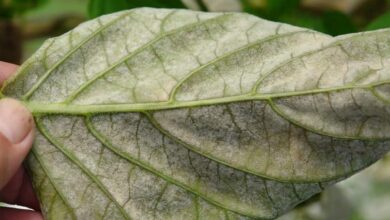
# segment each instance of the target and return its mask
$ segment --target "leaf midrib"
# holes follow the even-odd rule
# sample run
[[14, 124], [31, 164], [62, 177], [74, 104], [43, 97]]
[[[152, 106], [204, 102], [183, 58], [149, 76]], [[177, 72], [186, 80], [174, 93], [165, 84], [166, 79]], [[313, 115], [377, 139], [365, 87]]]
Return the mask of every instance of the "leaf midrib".
[[[84, 105], [55, 103], [46, 103], [30, 101], [23, 101], [23, 103], [34, 115], [49, 114], [59, 114], [82, 115], [86, 115], [98, 113], [132, 112], [138, 112], [173, 109], [189, 107], [198, 107], [217, 104], [225, 104], [244, 101], [267, 101], [280, 98], [284, 98], [296, 96], [313, 95], [323, 93], [338, 92], [346, 90], [361, 89], [370, 91], [376, 97], [376, 93], [372, 92], [377, 86], [381, 86], [386, 84], [390, 84], [390, 80], [386, 80], [365, 85], [355, 85], [351, 84], [337, 87], [299, 91], [263, 94], [252, 94], [252, 93], [241, 95], [218, 98], [214, 98], [201, 100], [187, 101], [171, 101], [142, 103], [128, 103], [106, 104], [88, 104]], [[377, 97], [377, 98], [387, 105], [390, 105], [385, 99]]]

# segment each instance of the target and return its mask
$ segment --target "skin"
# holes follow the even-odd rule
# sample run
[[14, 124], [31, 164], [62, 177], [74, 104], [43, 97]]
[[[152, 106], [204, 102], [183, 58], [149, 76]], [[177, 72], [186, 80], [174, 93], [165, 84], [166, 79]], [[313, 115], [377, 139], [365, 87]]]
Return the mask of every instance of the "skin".
[[[30, 179], [22, 165], [22, 163], [31, 148], [33, 142], [35, 126], [33, 118], [30, 112], [16, 100], [6, 98], [0, 100], [0, 201], [10, 204], [15, 204], [28, 207], [34, 210], [23, 210], [8, 208], [0, 208], [0, 219], [5, 220], [43, 220], [40, 210], [39, 203], [34, 193]], [[18, 66], [13, 64], [2, 62], [0, 60], [0, 85], [17, 70]]]

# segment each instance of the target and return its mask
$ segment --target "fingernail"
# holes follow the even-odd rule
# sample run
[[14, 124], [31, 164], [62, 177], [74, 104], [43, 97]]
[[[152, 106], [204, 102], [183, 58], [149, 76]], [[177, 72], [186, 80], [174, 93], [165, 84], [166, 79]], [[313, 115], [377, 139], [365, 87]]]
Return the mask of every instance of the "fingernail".
[[33, 128], [33, 119], [31, 113], [21, 104], [15, 100], [7, 98], [0, 100], [0, 131], [11, 143], [16, 144], [21, 143]]

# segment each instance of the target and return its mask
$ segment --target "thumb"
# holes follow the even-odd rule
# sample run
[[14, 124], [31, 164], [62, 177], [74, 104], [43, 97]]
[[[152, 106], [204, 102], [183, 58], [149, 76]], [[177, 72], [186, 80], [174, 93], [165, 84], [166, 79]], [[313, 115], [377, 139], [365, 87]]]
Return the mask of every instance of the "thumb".
[[13, 176], [16, 172], [29, 151], [32, 145], [34, 134], [34, 122], [31, 113], [21, 104], [17, 100], [7, 99], [0, 100], [0, 189], [2, 189]]

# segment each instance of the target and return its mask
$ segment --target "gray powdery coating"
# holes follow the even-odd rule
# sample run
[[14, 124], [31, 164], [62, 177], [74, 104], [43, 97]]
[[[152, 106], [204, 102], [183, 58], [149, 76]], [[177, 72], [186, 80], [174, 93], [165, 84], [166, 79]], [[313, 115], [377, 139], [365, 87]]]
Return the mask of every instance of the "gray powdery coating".
[[274, 219], [327, 187], [363, 169], [379, 159], [389, 150], [390, 128], [390, 38], [389, 29], [343, 36], [334, 38], [314, 31], [259, 19], [250, 15], [238, 13], [208, 13], [180, 10], [142, 8], [107, 15], [84, 23], [64, 35], [50, 39], [22, 66], [15, 78], [6, 83], [2, 91], [4, 95], [22, 100], [35, 116], [38, 132], [29, 160], [34, 186], [38, 193], [45, 219]]

